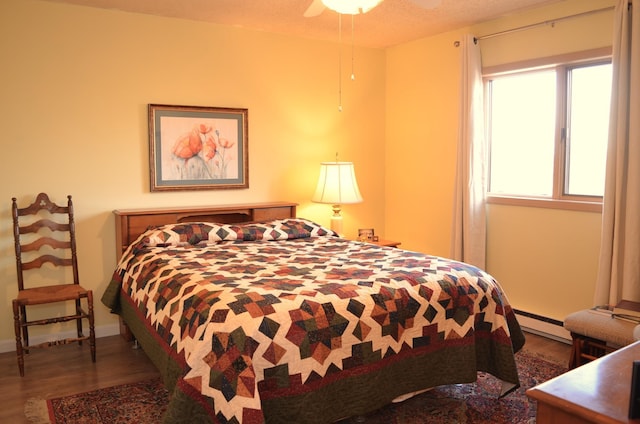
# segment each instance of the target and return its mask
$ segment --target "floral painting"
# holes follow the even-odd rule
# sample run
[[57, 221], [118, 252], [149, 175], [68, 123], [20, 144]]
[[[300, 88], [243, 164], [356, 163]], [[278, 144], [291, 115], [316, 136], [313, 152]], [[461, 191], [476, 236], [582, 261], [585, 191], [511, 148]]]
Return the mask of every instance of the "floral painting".
[[241, 109], [157, 105], [149, 105], [151, 184], [151, 191], [241, 188], [248, 188], [247, 173], [248, 158], [247, 153], [247, 109]]

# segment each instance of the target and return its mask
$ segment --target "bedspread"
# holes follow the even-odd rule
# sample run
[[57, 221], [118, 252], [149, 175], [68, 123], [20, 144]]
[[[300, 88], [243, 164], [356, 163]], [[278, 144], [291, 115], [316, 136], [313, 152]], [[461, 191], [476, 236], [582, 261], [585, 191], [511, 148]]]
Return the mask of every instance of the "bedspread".
[[519, 385], [513, 352], [523, 346], [520, 338], [514, 343], [510, 336], [516, 319], [499, 284], [486, 272], [470, 265], [438, 257], [338, 238], [329, 230], [305, 220], [286, 220], [262, 224], [228, 225], [205, 223], [177, 224], [147, 231], [125, 252], [102, 301], [117, 312], [118, 302], [129, 301], [158, 341], [185, 369], [176, 387], [206, 407], [217, 422], [264, 423], [263, 403], [270, 399], [308, 393], [335, 382], [427, 355], [446, 356], [447, 349], [472, 345], [477, 350], [471, 363], [455, 365], [469, 368], [472, 374], [485, 370], [514, 385]]

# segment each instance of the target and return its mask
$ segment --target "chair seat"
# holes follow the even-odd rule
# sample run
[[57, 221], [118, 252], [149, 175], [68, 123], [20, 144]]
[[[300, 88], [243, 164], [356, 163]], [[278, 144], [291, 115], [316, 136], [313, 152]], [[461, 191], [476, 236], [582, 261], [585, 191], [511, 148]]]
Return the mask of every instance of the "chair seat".
[[67, 284], [63, 285], [41, 286], [41, 287], [25, 289], [19, 292], [16, 298], [19, 305], [32, 305], [64, 301], [82, 298], [87, 296], [87, 290], [81, 286], [76, 284]]
[[604, 341], [618, 347], [625, 346], [634, 342], [634, 330], [639, 324], [628, 320], [615, 318], [589, 309], [570, 314], [565, 318], [564, 327], [569, 331], [584, 336]]

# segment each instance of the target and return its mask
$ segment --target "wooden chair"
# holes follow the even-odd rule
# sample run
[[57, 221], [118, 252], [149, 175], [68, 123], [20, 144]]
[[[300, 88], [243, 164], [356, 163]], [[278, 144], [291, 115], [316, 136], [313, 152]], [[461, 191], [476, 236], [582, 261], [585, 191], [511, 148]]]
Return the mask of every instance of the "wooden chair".
[[[52, 346], [75, 342], [81, 345], [83, 340], [89, 340], [92, 362], [96, 359], [93, 300], [92, 291], [84, 288], [79, 284], [78, 263], [77, 259], [73, 205], [71, 196], [67, 196], [67, 206], [60, 206], [51, 202], [46, 193], [40, 193], [32, 204], [24, 208], [18, 208], [16, 198], [12, 198], [12, 213], [17, 271], [18, 295], [12, 302], [18, 362], [20, 375], [24, 377], [24, 356], [31, 348]], [[36, 325], [45, 325], [70, 321], [76, 320], [77, 337], [42, 343], [33, 346], [29, 344], [28, 327]], [[27, 306], [64, 302], [75, 302], [73, 315], [65, 309], [54, 317], [28, 321], [27, 314]], [[82, 319], [88, 320], [89, 328], [89, 336], [83, 335]], [[86, 309], [83, 308], [81, 299], [85, 299]], [[54, 270], [50, 266], [59, 268]]]

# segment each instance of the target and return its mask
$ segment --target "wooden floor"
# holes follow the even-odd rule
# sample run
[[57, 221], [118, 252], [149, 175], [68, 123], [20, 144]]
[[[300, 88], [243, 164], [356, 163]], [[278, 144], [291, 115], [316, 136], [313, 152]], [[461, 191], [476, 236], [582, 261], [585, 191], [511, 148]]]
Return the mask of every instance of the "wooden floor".
[[[132, 344], [126, 342], [119, 336], [111, 336], [97, 339], [97, 360], [95, 364], [91, 362], [88, 345], [80, 347], [76, 344], [59, 346], [46, 349], [33, 349], [31, 353], [25, 357], [25, 377], [19, 377], [15, 352], [0, 353], [0, 398], [2, 402], [0, 408], [0, 423], [27, 423], [23, 410], [25, 402], [30, 398], [52, 398], [141, 380], [160, 375], [141, 349], [132, 349]], [[540, 354], [552, 360], [564, 363], [568, 361], [570, 345], [527, 333], [526, 349]]]
[[65, 345], [42, 349], [33, 349], [25, 358], [25, 376], [20, 378], [15, 352], [0, 353], [0, 423], [27, 423], [24, 414], [24, 404], [30, 398], [52, 398], [146, 379], [160, 374], [141, 349], [132, 349], [132, 344], [126, 342], [119, 336], [110, 336], [96, 339], [96, 363], [92, 363], [88, 344], [84, 343], [81, 347], [76, 344]]

